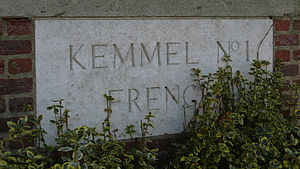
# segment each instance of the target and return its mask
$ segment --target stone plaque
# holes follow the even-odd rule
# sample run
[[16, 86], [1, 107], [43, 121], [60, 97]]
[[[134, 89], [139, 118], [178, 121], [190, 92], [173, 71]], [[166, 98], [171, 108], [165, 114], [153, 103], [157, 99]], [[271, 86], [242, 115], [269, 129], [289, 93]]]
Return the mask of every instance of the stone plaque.
[[272, 20], [266, 19], [250, 19], [244, 20], [232, 19], [118, 19], [96, 20], [37, 20], [35, 36], [36, 52], [36, 75], [37, 113], [44, 115], [43, 125], [47, 132], [46, 140], [50, 143], [54, 143], [55, 131], [55, 126], [48, 121], [54, 118], [54, 114], [46, 110], [47, 105], [51, 105], [51, 100], [65, 98], [66, 107], [71, 110], [70, 117], [70, 129], [81, 125], [94, 126], [101, 130], [103, 121], [107, 115], [104, 111], [106, 103], [103, 93], [112, 95], [116, 99], [112, 104], [111, 125], [113, 129], [119, 128], [117, 135], [119, 139], [128, 138], [125, 132], [126, 125], [134, 124], [138, 132], [141, 119], [150, 111], [156, 115], [154, 122], [155, 128], [149, 131], [154, 135], [180, 133], [183, 129], [184, 120], [189, 121], [195, 108], [193, 98], [198, 102], [200, 93], [194, 86], [193, 78], [190, 76], [192, 68], [200, 68], [204, 73], [215, 72], [219, 66], [224, 65], [222, 59], [224, 53], [231, 54], [234, 71], [238, 69], [246, 76], [252, 60], [257, 58], [257, 53], [260, 42], [264, 39], [259, 49], [259, 58], [272, 61], [273, 55], [273, 34], [272, 29], [266, 37], [265, 36], [272, 24]]

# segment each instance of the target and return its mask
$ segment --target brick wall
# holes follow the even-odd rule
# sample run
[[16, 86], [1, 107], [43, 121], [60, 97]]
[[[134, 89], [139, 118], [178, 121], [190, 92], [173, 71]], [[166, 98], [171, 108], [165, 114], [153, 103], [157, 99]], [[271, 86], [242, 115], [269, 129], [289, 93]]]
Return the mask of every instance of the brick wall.
[[[285, 64], [286, 65], [282, 67], [282, 72], [283, 72], [288, 84], [295, 82], [299, 82], [300, 77], [299, 73], [300, 53], [300, 45], [299, 41], [300, 29], [300, 18], [294, 17], [276, 17], [274, 20], [274, 48], [275, 58], [280, 58]], [[287, 88], [286, 88], [282, 90], [287, 90]]]
[[[24, 104], [31, 104], [34, 110], [35, 104], [35, 100], [34, 96], [35, 92], [34, 76], [35, 78], [34, 69], [35, 65], [34, 60], [35, 57], [34, 52], [34, 33], [33, 28], [34, 26], [30, 19], [24, 18], [0, 18], [0, 137], [5, 136], [8, 130], [6, 123], [9, 120], [16, 121], [18, 117], [23, 116], [22, 110]], [[34, 111], [29, 113], [29, 115], [33, 115]]]
[[[300, 32], [300, 17], [290, 17], [287, 16], [283, 17], [278, 17], [274, 18], [274, 52], [275, 58], [280, 58], [285, 65], [281, 67], [281, 71], [284, 75], [286, 80], [286, 86], [281, 90], [285, 91], [289, 90], [288, 85], [294, 83], [300, 84], [299, 63], [300, 65], [300, 44], [299, 40]], [[293, 99], [288, 96], [284, 91], [282, 96], [284, 100], [288, 100]], [[292, 112], [286, 111], [286, 115]]]
[[[0, 18], [0, 138], [8, 129], [6, 123], [9, 119], [15, 121], [18, 117], [22, 116], [22, 108], [24, 104], [31, 104], [33, 108], [35, 108], [35, 75], [34, 70], [35, 66], [34, 41], [34, 24], [30, 19], [24, 18]], [[293, 82], [300, 84], [299, 64], [300, 62], [300, 44], [299, 40], [300, 32], [300, 17], [291, 17], [286, 16], [282, 17], [274, 17], [274, 52], [275, 58], [280, 58], [286, 65], [282, 67], [282, 71], [284, 74], [287, 81], [287, 85]], [[31, 116], [35, 113], [34, 109]], [[287, 88], [282, 89], [286, 90]]]

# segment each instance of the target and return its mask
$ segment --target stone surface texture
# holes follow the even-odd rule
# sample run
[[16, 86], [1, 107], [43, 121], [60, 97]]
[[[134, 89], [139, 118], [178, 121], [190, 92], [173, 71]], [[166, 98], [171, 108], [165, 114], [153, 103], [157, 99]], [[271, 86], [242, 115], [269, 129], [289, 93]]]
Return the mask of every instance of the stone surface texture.
[[63, 16], [93, 16], [91, 17], [100, 16], [100, 17], [107, 16], [280, 16], [293, 14], [297, 14], [299, 11], [299, 5], [298, 0], [210, 0], [182, 0], [178, 1], [170, 0], [111, 0], [0, 0], [0, 16], [25, 16], [29, 17], [36, 16], [58, 17]]
[[[106, 117], [104, 110], [106, 104], [103, 94], [110, 94], [117, 99], [112, 105], [111, 125], [113, 129], [119, 128], [118, 138], [129, 138], [124, 134], [126, 125], [134, 124], [138, 132], [140, 122], [149, 110], [156, 115], [154, 122], [155, 128], [149, 131], [155, 135], [179, 133], [183, 130], [184, 115], [183, 107], [186, 107], [186, 117], [188, 122], [194, 110], [194, 106], [191, 100], [199, 97], [199, 92], [190, 85], [194, 84], [190, 68], [200, 68], [205, 73], [213, 72], [220, 66], [224, 65], [222, 59], [224, 52], [232, 56], [234, 70], [239, 69], [246, 76], [252, 60], [257, 58], [258, 46], [272, 25], [273, 21], [269, 19], [169, 19], [125, 20], [119, 19], [111, 20], [37, 20], [35, 32], [36, 66], [36, 78], [37, 114], [44, 114], [43, 126], [48, 133], [47, 139], [51, 144], [55, 134], [54, 125], [50, 124], [49, 119], [54, 118], [53, 114], [45, 109], [51, 104], [51, 100], [62, 98], [66, 100], [66, 107], [71, 110], [70, 128], [82, 125], [94, 126], [100, 129], [103, 121]], [[273, 62], [273, 34], [271, 30], [261, 45], [259, 58]]]

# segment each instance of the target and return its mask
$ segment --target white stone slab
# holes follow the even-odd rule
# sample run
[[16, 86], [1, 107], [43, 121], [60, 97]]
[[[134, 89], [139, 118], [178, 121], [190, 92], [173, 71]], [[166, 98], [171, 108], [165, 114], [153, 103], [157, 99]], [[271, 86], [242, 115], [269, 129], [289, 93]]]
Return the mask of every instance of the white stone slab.
[[[259, 44], [272, 24], [272, 20], [264, 19], [249, 19], [245, 20], [225, 19], [174, 19], [170, 20], [36, 20], [36, 77], [37, 113], [44, 115], [43, 125], [48, 133], [46, 140], [52, 144], [55, 136], [54, 124], [50, 124], [49, 119], [53, 118], [53, 114], [46, 110], [47, 106], [51, 104], [51, 100], [62, 98], [66, 99], [66, 107], [71, 110], [70, 128], [74, 128], [80, 125], [94, 126], [101, 130], [101, 124], [106, 116], [104, 112], [105, 105], [104, 93], [110, 93], [118, 102], [112, 104], [113, 113], [111, 117], [112, 129], [119, 128], [118, 138], [127, 138], [124, 130], [126, 126], [133, 123], [138, 131], [140, 122], [149, 110], [157, 115], [154, 121], [155, 129], [149, 130], [155, 135], [178, 133], [182, 132], [184, 119], [183, 112], [183, 105], [192, 105], [191, 100], [199, 97], [199, 92], [191, 87], [193, 83], [190, 68], [201, 68], [204, 73], [213, 72], [220, 66], [224, 64], [221, 59], [224, 54], [217, 43], [218, 40], [225, 50], [232, 56], [234, 70], [240, 69], [245, 75], [248, 71], [251, 60], [256, 59], [256, 55]], [[272, 61], [273, 53], [273, 32], [271, 31], [262, 44], [260, 50], [260, 59]], [[191, 116], [195, 106], [190, 106], [187, 110], [187, 121]], [[146, 50], [149, 58], [149, 61], [145, 55]]]

